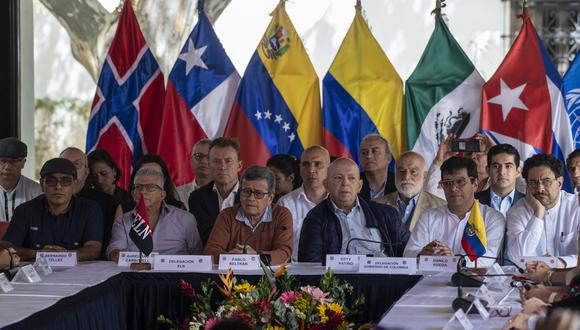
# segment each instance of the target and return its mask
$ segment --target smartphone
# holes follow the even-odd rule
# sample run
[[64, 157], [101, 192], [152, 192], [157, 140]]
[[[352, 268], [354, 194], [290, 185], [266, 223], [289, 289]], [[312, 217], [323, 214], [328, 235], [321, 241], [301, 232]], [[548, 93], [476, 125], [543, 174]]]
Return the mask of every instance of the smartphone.
[[452, 151], [455, 152], [480, 152], [481, 148], [480, 141], [475, 139], [456, 139], [452, 141]]

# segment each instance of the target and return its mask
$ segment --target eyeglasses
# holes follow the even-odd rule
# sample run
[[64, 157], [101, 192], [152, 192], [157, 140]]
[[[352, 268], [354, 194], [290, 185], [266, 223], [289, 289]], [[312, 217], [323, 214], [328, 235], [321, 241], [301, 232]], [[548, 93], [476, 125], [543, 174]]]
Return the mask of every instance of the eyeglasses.
[[527, 186], [534, 189], [538, 189], [540, 186], [541, 183], [545, 188], [549, 188], [556, 179], [548, 178], [544, 178], [546, 179], [536, 180], [528, 180], [527, 182]]
[[152, 183], [148, 184], [134, 184], [133, 189], [133, 191], [141, 192], [143, 189], [147, 192], [153, 192], [157, 190], [163, 190], [163, 188], [156, 184]]
[[0, 158], [0, 165], [15, 165], [23, 161], [26, 158]]
[[473, 182], [474, 178], [470, 177], [463, 177], [461, 178], [454, 179], [448, 180], [442, 180], [439, 182], [439, 186], [444, 189], [450, 189], [455, 186], [460, 187], [458, 188], [464, 187], [467, 183], [468, 181]]
[[208, 159], [209, 155], [207, 154], [201, 153], [197, 152], [199, 153], [194, 153], [193, 156], [197, 161], [201, 161], [205, 159]]
[[71, 177], [61, 177], [60, 179], [56, 177], [50, 176], [46, 176], [43, 180], [46, 185], [50, 187], [56, 187], [59, 183], [61, 187], [67, 187], [71, 186], [73, 182], [73, 178]]
[[270, 195], [270, 193], [268, 192], [259, 191], [250, 189], [251, 188], [245, 188], [241, 189], [241, 197], [247, 198], [249, 197], [253, 194], [256, 199], [261, 199], [265, 197], [266, 195]]

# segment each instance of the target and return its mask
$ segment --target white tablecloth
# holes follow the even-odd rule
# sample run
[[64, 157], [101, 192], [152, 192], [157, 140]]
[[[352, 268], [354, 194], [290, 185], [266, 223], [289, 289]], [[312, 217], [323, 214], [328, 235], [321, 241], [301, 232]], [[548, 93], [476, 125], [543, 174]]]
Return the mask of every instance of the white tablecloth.
[[[442, 274], [426, 275], [397, 302], [381, 320], [379, 325], [386, 328], [407, 329], [442, 329], [447, 323], [453, 314], [452, 303], [457, 296], [458, 292], [457, 288], [450, 285], [451, 274]], [[507, 317], [491, 317], [488, 321], [484, 321], [478, 314], [469, 314], [468, 317], [476, 329], [500, 329], [507, 321], [510, 317], [515, 315], [521, 310], [520, 300], [518, 291], [514, 290], [501, 306], [511, 307], [511, 316]], [[509, 279], [500, 284], [489, 284], [490, 293], [497, 302], [509, 292]], [[454, 329], [464, 329], [456, 319], [449, 328]], [[477, 288], [463, 288], [464, 293], [475, 293]]]

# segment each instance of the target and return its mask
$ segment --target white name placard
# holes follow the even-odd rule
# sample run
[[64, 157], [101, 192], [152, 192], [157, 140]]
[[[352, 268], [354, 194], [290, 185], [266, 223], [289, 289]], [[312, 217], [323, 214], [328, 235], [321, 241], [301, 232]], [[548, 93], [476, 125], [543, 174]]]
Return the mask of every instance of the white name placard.
[[457, 271], [457, 265], [459, 258], [454, 256], [419, 256], [419, 271], [433, 271], [442, 272], [453, 273]]
[[457, 319], [460, 323], [464, 330], [470, 330], [474, 329], [474, 327], [470, 320], [467, 317], [467, 316], [462, 309], [458, 309], [444, 327], [443, 329], [445, 330], [453, 328], [451, 326], [454, 320]]
[[36, 270], [39, 274], [44, 274], [42, 275], [46, 276], [53, 273], [52, 269], [49, 264], [46, 258], [37, 255], [34, 265], [33, 265]]
[[47, 261], [49, 266], [54, 267], [73, 267], [77, 265], [77, 253], [73, 251], [61, 252], [41, 252], [37, 252], [37, 257], [44, 257]]
[[218, 268], [221, 270], [226, 270], [230, 268], [233, 270], [253, 270], [260, 269], [260, 259], [259, 255], [255, 254], [221, 254], [219, 258], [219, 264]]
[[212, 271], [212, 256], [192, 255], [157, 255], [154, 259], [154, 270], [175, 271]]
[[12, 291], [14, 288], [4, 273], [0, 273], [0, 290], [5, 293]]
[[417, 265], [416, 258], [407, 258], [385, 257], [365, 257], [360, 257], [359, 266], [359, 272], [362, 273], [396, 274], [416, 274], [417, 270]]
[[478, 297], [480, 297], [484, 300], [490, 305], [495, 305], [496, 303], [495, 299], [491, 294], [489, 290], [485, 284], [483, 286], [482, 284], [476, 293], [477, 298]]
[[334, 254], [330, 254], [326, 256], [326, 265], [327, 269], [331, 269], [334, 271], [351, 271], [356, 272], [359, 268], [359, 259], [365, 255], [350, 255]]
[[36, 271], [33, 266], [29, 264], [20, 268], [12, 280], [13, 283], [36, 283], [41, 281], [41, 279], [39, 275]]
[[486, 321], [488, 320], [490, 315], [488, 311], [484, 306], [480, 300], [476, 298], [473, 303], [477, 310], [479, 314], [485, 322]]
[[536, 256], [524, 256], [517, 259], [516, 262], [519, 266], [525, 269], [527, 263], [536, 262], [542, 262], [546, 263], [549, 267], [554, 268], [559, 268], [558, 265], [558, 258], [554, 257]]
[[[140, 252], [121, 251], [119, 254], [118, 266], [121, 267], [128, 267], [133, 263], [138, 263], [139, 261], [139, 256]], [[148, 263], [153, 264], [155, 256], [159, 254], [155, 252], [154, 252], [147, 256], [143, 255], [141, 259], [142, 264], [143, 263]]]

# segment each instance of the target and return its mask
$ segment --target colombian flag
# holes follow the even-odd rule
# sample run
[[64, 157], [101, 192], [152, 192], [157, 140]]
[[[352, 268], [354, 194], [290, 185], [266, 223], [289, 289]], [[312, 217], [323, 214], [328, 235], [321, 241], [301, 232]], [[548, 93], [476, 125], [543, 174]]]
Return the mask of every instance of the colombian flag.
[[374, 133], [379, 134], [388, 140], [390, 144], [395, 157], [406, 150], [405, 135], [405, 127], [403, 108], [403, 82], [372, 34], [361, 13], [360, 5], [357, 5], [354, 19], [330, 68], [323, 81], [323, 143], [332, 155], [349, 157], [359, 162], [359, 146], [361, 141], [366, 135]]
[[321, 119], [319, 83], [318, 78], [301, 41], [285, 10], [284, 2], [281, 2], [271, 15], [272, 19], [248, 65], [239, 87], [225, 131], [225, 136], [238, 138], [242, 147], [241, 154], [245, 166], [256, 164], [265, 164], [270, 156], [280, 153], [287, 153], [300, 156], [304, 149], [321, 141]]
[[486, 252], [486, 248], [487, 244], [486, 239], [486, 235], [484, 221], [479, 208], [479, 204], [478, 200], [475, 200], [468, 220], [464, 232], [461, 242], [461, 244], [466, 254], [470, 254], [469, 259], [473, 261], [478, 258], [472, 255], [483, 256]]

